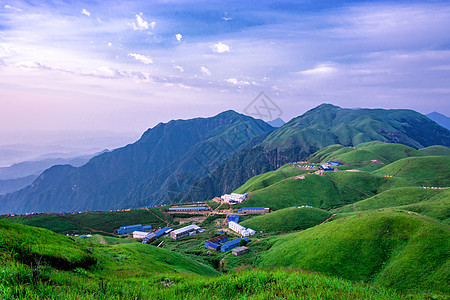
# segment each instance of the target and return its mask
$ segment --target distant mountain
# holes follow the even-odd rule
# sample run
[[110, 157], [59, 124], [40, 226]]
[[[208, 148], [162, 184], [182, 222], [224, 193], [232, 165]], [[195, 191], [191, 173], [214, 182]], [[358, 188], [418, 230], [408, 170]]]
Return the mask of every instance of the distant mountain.
[[30, 176], [22, 177], [23, 178], [10, 179], [0, 180], [0, 195], [4, 195], [8, 193], [14, 192], [24, 188], [32, 183], [38, 176], [36, 175], [28, 175]]
[[19, 163], [14, 164], [8, 167], [0, 167], [0, 180], [14, 179], [26, 177], [30, 175], [39, 175], [45, 170], [52, 166], [56, 165], [65, 164], [69, 164], [75, 167], [81, 166], [87, 162], [94, 156], [104, 152], [104, 151], [95, 154], [66, 158], [49, 158], [40, 160], [30, 161], [26, 161]]
[[450, 146], [450, 132], [429, 119], [420, 113], [410, 110], [358, 109], [359, 110], [345, 109], [329, 104], [322, 104], [293, 119], [270, 134], [251, 149], [237, 154], [225, 164], [220, 166], [210, 174], [198, 182], [187, 192], [179, 195], [178, 201], [186, 201], [190, 199], [206, 200], [225, 192], [232, 192], [253, 176], [276, 169], [289, 162], [306, 159], [309, 155], [327, 146], [335, 144], [341, 144], [345, 146], [355, 146], [361, 143], [373, 141], [381, 141], [387, 143], [400, 143], [415, 148], [421, 148], [436, 145]]
[[273, 130], [271, 126], [262, 121], [229, 110], [211, 118], [199, 118], [188, 120], [175, 120], [168, 123], [161, 123], [145, 132], [137, 142], [95, 157], [81, 167], [77, 168], [67, 165], [53, 167], [47, 170], [34, 181], [32, 185], [20, 191], [0, 197], [0, 212], [22, 213], [32, 211], [54, 211], [99, 210], [142, 206], [171, 201], [171, 197], [183, 192], [233, 155], [255, 145], [252, 140]]
[[273, 120], [268, 122], [267, 123], [273, 127], [278, 128], [285, 124], [287, 122], [284, 122], [281, 118], [277, 118]]
[[165, 203], [207, 200], [226, 192], [231, 192], [253, 176], [275, 169], [289, 162], [304, 159], [323, 147], [334, 144], [353, 146], [364, 142], [381, 141], [388, 143], [400, 143], [417, 149], [433, 145], [450, 146], [450, 132], [419, 113], [409, 110], [358, 109], [344, 109], [328, 104], [322, 104], [276, 129], [264, 122], [232, 111], [227, 111], [210, 118], [199, 118], [188, 120], [176, 120], [160, 124], [146, 131], [136, 143], [95, 157], [82, 167], [56, 166], [47, 170], [34, 181], [32, 185], [20, 191], [0, 197], [0, 212], [52, 211], [99, 210], [133, 207]]
[[443, 127], [449, 130], [450, 130], [450, 118], [444, 115], [437, 112], [433, 112], [431, 113], [426, 115], [428, 118], [434, 121]]

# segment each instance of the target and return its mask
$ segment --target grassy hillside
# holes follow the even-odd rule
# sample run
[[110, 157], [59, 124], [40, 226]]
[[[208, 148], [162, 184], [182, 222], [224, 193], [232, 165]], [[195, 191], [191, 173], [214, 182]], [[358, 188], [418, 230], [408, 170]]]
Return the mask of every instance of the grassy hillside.
[[142, 209], [142, 210], [111, 212], [86, 212], [79, 214], [71, 214], [67, 215], [61, 214], [48, 214], [10, 217], [2, 216], [0, 219], [14, 223], [39, 227], [48, 229], [58, 233], [77, 233], [96, 232], [113, 233], [113, 231], [121, 226], [140, 224], [151, 224], [155, 227], [164, 225], [161, 219], [165, 218], [157, 208], [149, 208], [150, 211]]
[[330, 213], [321, 209], [311, 208], [285, 208], [287, 209], [282, 209], [269, 214], [260, 216], [241, 222], [240, 224], [245, 227], [251, 228], [257, 231], [261, 231], [271, 233], [282, 233], [310, 228], [322, 222], [332, 215]]
[[336, 212], [347, 212], [352, 211], [356, 208], [356, 211], [363, 211], [384, 208], [402, 206], [420, 202], [425, 201], [437, 195], [444, 190], [425, 189], [421, 187], [401, 187], [399, 188], [395, 188], [382, 192], [379, 194], [364, 200], [358, 202], [353, 204], [336, 210]]
[[[355, 149], [338, 145], [333, 145], [325, 148], [317, 152], [310, 157], [309, 161], [318, 163], [333, 160], [348, 163], [358, 163], [367, 162], [375, 159], [384, 163], [388, 164], [403, 158], [415, 156], [425, 156], [427, 152], [425, 151], [420, 151], [402, 144], [393, 144], [376, 141], [356, 145]], [[446, 148], [443, 145], [438, 147]]]
[[311, 270], [339, 276], [352, 280], [359, 280], [392, 287], [401, 290], [432, 291], [450, 292], [450, 274], [448, 250], [450, 246], [450, 229], [442, 225], [422, 217], [406, 213], [386, 212], [372, 212], [341, 219], [296, 233], [273, 239], [273, 245], [267, 252], [262, 254], [258, 265], [266, 267], [273, 266], [295, 267], [305, 270]]
[[261, 206], [268, 207], [274, 210], [295, 206], [308, 205], [315, 207], [324, 209], [338, 207], [361, 200], [368, 197], [360, 192], [338, 184], [323, 176], [315, 175], [306, 175], [304, 179], [286, 179], [278, 183], [256, 191], [251, 194], [249, 200], [242, 204], [237, 205], [237, 207], [250, 206]]
[[86, 267], [90, 265], [95, 264], [96, 260], [94, 256], [88, 253], [85, 248], [79, 245], [72, 239], [44, 229], [21, 225], [3, 221], [0, 220], [0, 253], [5, 261], [7, 257], [11, 257], [25, 264], [37, 264], [39, 261], [47, 263], [54, 267], [61, 269], [70, 269], [79, 266]]
[[390, 175], [403, 178], [418, 185], [443, 187], [450, 186], [450, 157], [440, 156], [428, 156], [424, 157], [414, 157], [401, 159], [380, 169], [373, 172], [375, 174], [386, 175]]
[[433, 145], [435, 146], [430, 146], [425, 148], [419, 149], [420, 152], [426, 155], [431, 156], [450, 156], [450, 148], [440, 145]]

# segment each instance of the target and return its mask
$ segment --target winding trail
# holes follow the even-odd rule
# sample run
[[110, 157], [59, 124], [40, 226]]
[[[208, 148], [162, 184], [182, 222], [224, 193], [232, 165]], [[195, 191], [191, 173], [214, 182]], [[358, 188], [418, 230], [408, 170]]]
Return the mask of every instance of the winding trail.
[[[145, 209], [151, 213], [153, 215], [163, 222], [166, 223], [167, 226], [169, 226], [169, 221], [168, 223], [167, 219], [163, 219], [148, 208], [146, 207]], [[165, 218], [166, 218], [161, 210], [161, 208], [159, 208], [159, 210], [163, 216]]]
[[337, 213], [333, 213], [332, 215], [321, 223], [318, 225], [321, 225], [325, 223], [335, 216], [336, 214], [337, 216]]
[[369, 197], [370, 197], [372, 196], [358, 189], [345, 184], [338, 181], [330, 177], [324, 173], [323, 174], [324, 176], [328, 178], [334, 182], [335, 182], [341, 185], [345, 186], [349, 188], [357, 191], [364, 194], [365, 195]]

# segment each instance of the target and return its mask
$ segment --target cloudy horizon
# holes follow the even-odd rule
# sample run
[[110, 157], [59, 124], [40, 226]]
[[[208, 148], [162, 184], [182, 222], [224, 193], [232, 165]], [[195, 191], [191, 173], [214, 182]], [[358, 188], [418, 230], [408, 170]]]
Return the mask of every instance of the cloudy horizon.
[[393, 108], [413, 109], [425, 114], [435, 111], [449, 115], [450, 77], [450, 37], [444, 28], [450, 28], [450, 5], [445, 1], [422, 2], [418, 1], [350, 1], [336, 2], [284, 1], [280, 2], [262, 1], [257, 4], [240, 1], [192, 1], [163, 0], [155, 1], [75, 1], [0, 1], [0, 123], [2, 131], [59, 130], [142, 132], [158, 123], [176, 119], [211, 116], [230, 109], [243, 113], [246, 106], [262, 91], [282, 109], [281, 118], [287, 121], [322, 103], [331, 103], [342, 107]]

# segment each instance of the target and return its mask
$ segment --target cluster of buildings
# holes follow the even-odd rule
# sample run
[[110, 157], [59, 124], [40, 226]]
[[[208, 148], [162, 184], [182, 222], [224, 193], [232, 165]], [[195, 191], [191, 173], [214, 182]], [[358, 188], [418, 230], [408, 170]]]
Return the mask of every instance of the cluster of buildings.
[[247, 199], [248, 194], [242, 194], [232, 193], [230, 194], [226, 194], [221, 196], [222, 201], [223, 201], [230, 204], [234, 204], [241, 203]]

